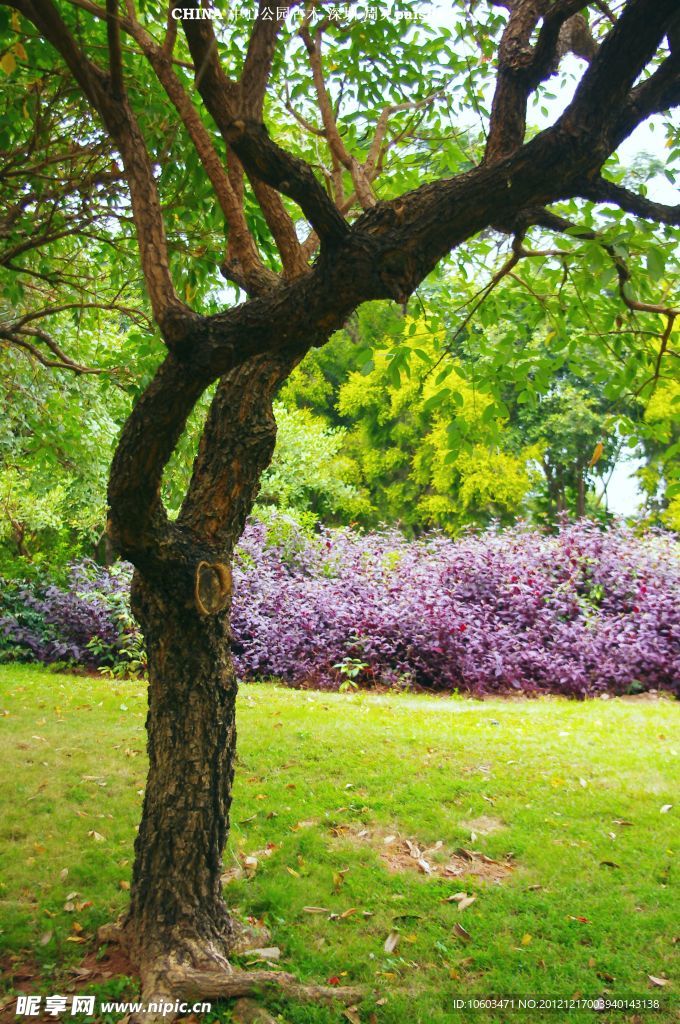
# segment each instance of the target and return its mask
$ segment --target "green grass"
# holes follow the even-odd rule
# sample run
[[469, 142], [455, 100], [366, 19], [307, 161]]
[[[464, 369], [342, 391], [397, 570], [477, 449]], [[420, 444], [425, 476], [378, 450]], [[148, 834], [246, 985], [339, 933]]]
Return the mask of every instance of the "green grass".
[[[499, 996], [658, 998], [664, 1008], [649, 1019], [678, 1020], [677, 934], [679, 907], [676, 879], [680, 705], [670, 700], [568, 702], [555, 699], [477, 702], [461, 698], [296, 692], [268, 685], [249, 685], [239, 697], [239, 750], [231, 840], [224, 867], [273, 843], [271, 856], [260, 856], [256, 874], [228, 883], [228, 898], [241, 914], [264, 918], [282, 952], [281, 964], [302, 978], [322, 981], [334, 976], [375, 987], [388, 1002], [364, 1007], [362, 1019], [383, 1024], [436, 1024], [461, 1019], [452, 999]], [[144, 737], [145, 696], [142, 684], [62, 676], [27, 667], [3, 666], [0, 670], [1, 877], [0, 944], [3, 954], [38, 962], [43, 992], [52, 992], [66, 968], [90, 949], [95, 928], [124, 909], [145, 772]], [[391, 874], [381, 857], [388, 832], [430, 847], [441, 839], [447, 852], [463, 845], [500, 860], [512, 853], [514, 870], [501, 885], [469, 878], [428, 878], [415, 870]], [[288, 1024], [329, 1024], [344, 1021], [342, 1010], [273, 1003]], [[469, 821], [492, 818], [497, 829], [471, 840]], [[462, 914], [446, 897], [463, 889], [477, 898]], [[357, 913], [337, 920], [303, 911], [309, 905]], [[485, 1011], [479, 1019], [501, 1021], [531, 1016], [517, 1011]], [[593, 1012], [550, 1013], [551, 1020], [592, 1020]], [[384, 951], [385, 938], [396, 927], [401, 939], [391, 956]], [[631, 1022], [642, 1018], [631, 1010], [597, 1018]], [[647, 975], [669, 978], [666, 988], [652, 988]], [[453, 929], [462, 923], [472, 938], [465, 943]], [[72, 892], [77, 909], [69, 914], [63, 907]], [[212, 1019], [231, 1020], [227, 1007]], [[373, 839], [353, 836], [366, 828]]]

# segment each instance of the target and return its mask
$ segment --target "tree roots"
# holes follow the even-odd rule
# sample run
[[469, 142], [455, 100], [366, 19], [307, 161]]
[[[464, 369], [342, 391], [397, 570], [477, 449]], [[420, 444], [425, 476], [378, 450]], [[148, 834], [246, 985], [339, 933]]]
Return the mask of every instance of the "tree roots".
[[348, 1004], [362, 999], [366, 993], [358, 986], [328, 986], [302, 983], [291, 974], [275, 970], [233, 971], [228, 973], [219, 970], [183, 968], [170, 970], [167, 976], [174, 990], [181, 994], [177, 997], [195, 1001], [199, 998], [214, 999], [231, 999], [262, 995], [268, 992], [274, 992], [296, 1001], [331, 1003], [336, 1000]]
[[[154, 1005], [154, 1009], [131, 1014], [120, 1024], [169, 1024], [182, 1014], [170, 1008], [183, 1003], [190, 1005], [203, 1001], [226, 1000], [242, 1000], [241, 1008], [248, 1011], [252, 1020], [267, 1021], [266, 1010], [258, 1017], [252, 1015], [258, 1006], [249, 999], [277, 994], [294, 1001], [331, 1003], [337, 1001], [348, 1005], [359, 1001], [367, 994], [363, 988], [356, 986], [334, 986], [302, 983], [293, 974], [272, 969], [242, 970], [234, 967], [221, 951], [203, 943], [183, 940], [177, 950], [133, 957], [141, 980], [141, 1002], [148, 1007]], [[98, 943], [117, 943], [129, 951], [133, 946], [125, 921], [122, 917], [117, 922], [103, 926], [98, 932]], [[231, 951], [241, 954], [263, 940], [263, 929], [238, 929], [236, 942]]]

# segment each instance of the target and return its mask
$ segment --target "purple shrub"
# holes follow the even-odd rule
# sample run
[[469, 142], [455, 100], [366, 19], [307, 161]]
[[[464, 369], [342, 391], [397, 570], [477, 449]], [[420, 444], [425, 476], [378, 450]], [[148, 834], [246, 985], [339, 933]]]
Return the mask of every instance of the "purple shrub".
[[[360, 683], [414, 684], [438, 691], [501, 692], [551, 692], [581, 697], [598, 693], [677, 687], [680, 679], [680, 567], [677, 544], [669, 533], [640, 537], [620, 526], [604, 532], [588, 522], [565, 526], [556, 536], [523, 527], [453, 541], [437, 534], [412, 542], [393, 530], [363, 535], [347, 530], [324, 530], [310, 538], [291, 520], [279, 516], [267, 524], [251, 521], [237, 550], [234, 567], [233, 650], [238, 673], [244, 680], [273, 676], [292, 684], [338, 689], [344, 678], [342, 666], [360, 666]], [[51, 587], [39, 596], [26, 589], [14, 594], [11, 615], [0, 599], [0, 651], [41, 661], [72, 660], [88, 667], [105, 666], [126, 655], [125, 639], [133, 630], [126, 598], [131, 569], [123, 565], [108, 571], [85, 562], [73, 567], [68, 593]]]
[[0, 596], [0, 655], [18, 660], [33, 660], [45, 663], [65, 662], [91, 669], [113, 664], [123, 648], [126, 635], [135, 628], [129, 612], [128, 593], [131, 573], [130, 567], [124, 565], [108, 571], [88, 559], [72, 566], [69, 573], [69, 588], [65, 591], [54, 585], [41, 588], [30, 588], [27, 584], [18, 589], [10, 584], [4, 584]]
[[238, 671], [245, 678], [273, 675], [289, 682], [338, 687], [342, 677], [335, 666], [354, 658], [362, 661], [364, 681], [409, 682], [437, 690], [554, 692], [582, 696], [605, 690], [672, 688], [680, 678], [680, 567], [674, 538], [661, 534], [640, 538], [622, 527], [603, 532], [591, 524], [570, 525], [554, 537], [521, 527], [452, 541], [438, 535], [409, 542], [394, 530], [361, 536], [347, 531], [325, 531], [306, 542], [298, 535], [294, 553], [266, 541], [266, 527], [256, 522], [245, 531], [235, 569], [234, 648]]

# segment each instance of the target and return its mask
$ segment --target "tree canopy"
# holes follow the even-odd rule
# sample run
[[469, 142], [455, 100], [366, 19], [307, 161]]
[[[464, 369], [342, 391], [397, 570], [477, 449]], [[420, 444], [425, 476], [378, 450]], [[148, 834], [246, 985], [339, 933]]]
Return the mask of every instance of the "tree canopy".
[[[60, 374], [101, 377], [129, 409], [109, 474], [107, 533], [119, 552], [133, 562], [132, 607], [144, 633], [149, 659], [149, 775], [138, 837], [129, 915], [118, 931], [141, 973], [145, 997], [167, 998], [189, 990], [219, 995], [272, 983], [300, 992], [287, 976], [230, 971], [225, 957], [238, 946], [237, 928], [222, 899], [219, 866], [227, 832], [235, 745], [235, 678], [229, 652], [230, 558], [274, 451], [274, 396], [307, 352], [326, 344], [362, 304], [375, 300], [394, 302], [410, 317], [382, 333], [384, 353], [364, 359], [367, 384], [389, 390], [394, 404], [403, 379], [422, 380], [425, 401], [442, 411], [428, 471], [434, 475], [470, 456], [470, 405], [489, 434], [511, 425], [513, 407], [565, 396], [553, 383], [562, 369], [595, 384], [657, 456], [657, 484], [664, 490], [672, 450], [654, 416], [676, 402], [672, 381], [679, 313], [673, 275], [680, 209], [647, 196], [644, 182], [660, 165], [621, 167], [616, 152], [650, 118], [666, 137], [669, 176], [680, 151], [672, 112], [680, 103], [680, 14], [676, 0], [456, 0], [447, 15], [398, 0], [389, 7], [311, 1], [278, 8], [260, 0], [255, 9], [188, 0], [181, 8], [152, 0], [1, 0], [0, 73], [3, 77], [0, 171], [3, 360], [26, 358]], [[189, 480], [171, 515], [162, 495], [165, 471], [204, 395], [207, 408]], [[438, 289], [452, 299], [444, 308], [428, 302]], [[68, 385], [58, 389], [58, 400], [78, 401]], [[427, 325], [428, 347], [417, 343], [420, 321]], [[623, 396], [644, 401], [630, 410], [618, 404]]]

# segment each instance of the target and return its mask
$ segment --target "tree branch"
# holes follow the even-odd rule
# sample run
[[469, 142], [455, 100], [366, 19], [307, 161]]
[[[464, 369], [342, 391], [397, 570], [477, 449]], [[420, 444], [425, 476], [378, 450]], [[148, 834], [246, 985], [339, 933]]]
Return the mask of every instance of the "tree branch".
[[[322, 29], [318, 28], [312, 39], [308, 26], [304, 25], [299, 32], [308, 54], [319, 108], [324, 126], [324, 134], [335, 161], [345, 167], [350, 173], [358, 199], [363, 209], [367, 209], [375, 205], [376, 201], [364, 168], [347, 150], [338, 130], [336, 119], [324, 79], [321, 51]], [[341, 190], [336, 189], [336, 196]]]
[[256, 295], [276, 286], [277, 276], [263, 264], [245, 218], [241, 196], [237, 195], [207, 130], [171, 64], [167, 52], [156, 43], [137, 20], [131, 0], [127, 0], [128, 20], [127, 30], [139, 45], [176, 110], [189, 135], [203, 167], [211, 183], [229, 229], [228, 249], [224, 264], [226, 276], [249, 294]]
[[110, 91], [107, 76], [81, 52], [55, 6], [51, 0], [8, 0], [9, 6], [14, 7], [36, 26], [43, 36], [61, 55], [92, 106], [99, 114], [121, 155], [129, 187], [143, 271], [155, 318], [167, 343], [171, 346], [185, 335], [187, 324], [194, 314], [178, 299], [169, 270], [167, 245], [160, 203], [146, 142], [126, 98], [116, 99]]
[[[323, 245], [336, 243], [347, 236], [349, 227], [316, 179], [308, 164], [286, 152], [274, 142], [261, 122], [247, 117], [242, 107], [241, 88], [227, 78], [220, 65], [216, 39], [210, 22], [202, 19], [187, 19], [182, 22], [196, 70], [196, 84], [207, 109], [228, 145], [232, 147], [241, 161], [247, 173], [294, 200], [299, 205], [318, 234]], [[189, 0], [188, 6], [200, 11], [200, 0]]]
[[[652, 112], [646, 98], [650, 87], [656, 101], [657, 89], [648, 85], [663, 69], [668, 61], [649, 80], [633, 90], [634, 83], [657, 52], [677, 14], [677, 0], [629, 0], [618, 19], [601, 44], [597, 54], [581, 79], [571, 103], [557, 123], [561, 130], [596, 150], [590, 158], [601, 156], [599, 166], [631, 131]], [[617, 117], [615, 113], [623, 110], [625, 115]], [[679, 88], [676, 76], [674, 86]], [[677, 75], [677, 66], [672, 74]]]
[[240, 536], [260, 485], [260, 476], [270, 462], [276, 439], [276, 424], [272, 409], [273, 398], [279, 387], [302, 357], [304, 348], [294, 353], [277, 353], [257, 356], [222, 377], [213, 399], [203, 432], [191, 479], [178, 519], [178, 525], [206, 539], [218, 549], [224, 550], [230, 538]]
[[580, 190], [584, 197], [596, 202], [610, 203], [624, 210], [637, 216], [657, 222], [680, 227], [680, 205], [672, 206], [653, 201], [626, 188], [599, 176], [585, 181]]
[[[45, 367], [67, 370], [80, 375], [98, 375], [111, 371], [101, 368], [92, 368], [70, 359], [47, 333], [37, 328], [17, 331], [0, 326], [0, 339], [10, 344], [26, 351]], [[26, 339], [33, 337], [45, 343], [50, 350], [58, 357], [54, 360], [49, 359], [33, 344]]]
[[118, 21], [118, 0], [106, 0], [106, 12], [107, 38], [109, 54], [109, 66], [112, 97], [117, 100], [122, 100], [125, 91], [124, 87], [121, 43], [120, 36], [120, 27]]
[[[525, 135], [527, 103], [531, 92], [545, 79], [557, 70], [560, 58], [571, 47], [571, 35], [583, 43], [583, 23], [580, 34], [576, 30], [562, 33], [566, 22], [585, 6], [584, 0], [561, 0], [550, 7], [546, 0], [516, 0], [510, 7], [510, 16], [503, 34], [499, 50], [499, 66], [484, 161], [490, 162], [507, 156], [522, 144]], [[543, 22], [535, 48], [530, 45], [531, 37], [541, 17]], [[595, 45], [591, 38], [590, 56], [594, 55]]]

